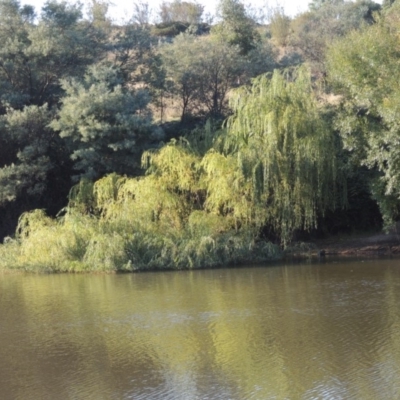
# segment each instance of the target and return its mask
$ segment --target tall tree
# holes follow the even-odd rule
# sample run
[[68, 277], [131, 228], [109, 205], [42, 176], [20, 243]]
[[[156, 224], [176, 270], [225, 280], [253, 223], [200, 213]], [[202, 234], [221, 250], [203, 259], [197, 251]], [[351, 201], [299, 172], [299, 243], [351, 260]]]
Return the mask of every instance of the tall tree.
[[361, 29], [364, 25], [374, 23], [373, 13], [380, 10], [381, 6], [373, 1], [369, 0], [360, 0], [353, 2], [349, 2], [341, 0], [328, 0], [321, 2], [317, 2], [319, 5], [311, 9], [311, 11], [301, 14], [292, 21], [291, 28], [293, 32], [289, 43], [300, 48], [306, 59], [312, 62], [319, 70], [323, 70], [323, 66], [327, 47], [335, 38], [342, 37], [353, 30]]
[[107, 1], [97, 0], [92, 0], [89, 10], [90, 20], [94, 27], [109, 32], [111, 26], [111, 22], [107, 15], [109, 7], [109, 3]]
[[71, 157], [75, 162], [75, 168], [78, 172], [77, 178], [84, 176], [91, 179], [98, 178], [109, 172], [117, 172], [123, 174], [136, 174], [140, 166], [140, 159], [141, 153], [151, 140], [161, 139], [161, 132], [153, 128], [151, 124], [151, 114], [148, 108], [149, 98], [146, 91], [138, 90], [131, 92], [122, 85], [123, 81], [117, 69], [106, 65], [94, 65], [89, 68], [83, 80], [71, 79], [62, 79], [62, 86], [66, 93], [62, 100], [62, 106], [58, 116], [51, 124], [52, 128], [60, 132], [60, 136], [67, 139], [72, 151]]
[[139, 25], [140, 26], [148, 26], [150, 22], [151, 11], [149, 3], [145, 1], [139, 0], [140, 1], [136, 1], [133, 5], [133, 11], [132, 22]]
[[284, 12], [283, 8], [275, 8], [272, 12], [270, 19], [270, 29], [272, 37], [276, 42], [280, 46], [286, 46], [288, 42], [290, 31], [290, 24], [291, 20]]
[[341, 133], [346, 149], [350, 151], [355, 162], [377, 172], [371, 186], [373, 194], [377, 200], [387, 224], [400, 218], [400, 154], [398, 145], [400, 138], [399, 112], [400, 108], [400, 71], [398, 61], [400, 55], [398, 35], [400, 31], [399, 21], [400, 7], [395, 2], [379, 22], [358, 32], [352, 32], [343, 39], [335, 42], [331, 47], [327, 55], [328, 76], [337, 94], [341, 94], [342, 104], [341, 111], [337, 119], [337, 126]]
[[192, 35], [182, 34], [177, 37], [172, 44], [166, 44], [161, 48], [161, 52], [167, 80], [172, 95], [179, 98], [182, 112], [181, 119], [192, 113], [200, 113], [217, 116], [223, 115], [227, 108], [227, 94], [233, 88], [243, 83], [247, 83], [249, 79], [259, 74], [272, 70], [274, 63], [274, 53], [271, 47], [259, 42], [256, 48], [250, 51], [246, 57], [242, 55], [238, 46], [232, 46], [225, 42], [216, 34], [206, 38], [199, 38]]
[[64, 76], [82, 73], [87, 65], [93, 61], [99, 49], [98, 44], [90, 27], [80, 23], [81, 9], [77, 6], [65, 3], [47, 2], [43, 8], [40, 20], [37, 25], [33, 25], [33, 15], [26, 6], [21, 8], [16, 0], [0, 0], [0, 39], [3, 45], [0, 51], [0, 74], [1, 100], [13, 107], [21, 108], [25, 104], [34, 104], [41, 105], [45, 103], [53, 104], [57, 103], [60, 93], [59, 79]]
[[199, 86], [199, 81], [198, 54], [195, 48], [197, 41], [195, 36], [182, 34], [175, 38], [174, 42], [170, 44], [165, 44], [160, 50], [164, 68], [166, 72], [166, 87], [170, 95], [177, 97], [179, 99], [181, 112], [181, 121], [185, 120], [197, 107], [196, 100], [198, 96]]
[[173, 1], [168, 3], [164, 1], [160, 4], [159, 16], [162, 23], [181, 22], [191, 24], [200, 24], [202, 16], [204, 10], [203, 6], [196, 2], [177, 0]]
[[226, 151], [236, 158], [239, 170], [252, 185], [251, 195], [254, 203], [255, 221], [265, 223], [277, 233], [284, 244], [289, 242], [295, 229], [309, 229], [316, 226], [318, 218], [326, 209], [341, 205], [337, 190], [340, 180], [338, 156], [339, 148], [332, 131], [324, 120], [311, 84], [310, 73], [304, 68], [297, 71], [295, 80], [288, 80], [276, 70], [271, 79], [264, 76], [257, 78], [250, 89], [242, 88], [230, 100], [234, 112], [227, 122]]
[[70, 184], [71, 165], [67, 148], [55, 132], [47, 126], [62, 94], [59, 78], [81, 74], [90, 63], [97, 58], [102, 50], [98, 40], [97, 31], [89, 24], [81, 21], [81, 10], [79, 6], [50, 1], [45, 4], [37, 21], [32, 6], [21, 6], [17, 0], [0, 0], [0, 39], [2, 43], [0, 51], [0, 113], [1, 117], [0, 136], [0, 177], [1, 182], [0, 219], [5, 222], [0, 228], [0, 236], [11, 231], [19, 213], [33, 207], [47, 208], [51, 213], [55, 212], [65, 203]]
[[241, 54], [245, 55], [250, 51], [256, 47], [256, 43], [259, 41], [260, 37], [256, 29], [256, 24], [247, 14], [244, 4], [239, 0], [220, 0], [218, 7], [218, 12], [221, 22], [217, 25], [213, 27], [213, 33], [221, 36], [222, 40], [226, 41], [231, 45], [236, 45], [240, 48]]

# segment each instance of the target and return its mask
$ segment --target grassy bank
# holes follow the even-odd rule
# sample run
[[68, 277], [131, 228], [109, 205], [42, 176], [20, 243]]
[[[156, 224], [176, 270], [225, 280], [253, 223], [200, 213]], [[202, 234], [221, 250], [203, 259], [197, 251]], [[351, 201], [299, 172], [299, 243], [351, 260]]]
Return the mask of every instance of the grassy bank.
[[159, 232], [141, 232], [129, 227], [128, 223], [116, 229], [115, 224], [107, 224], [94, 218], [68, 215], [62, 221], [52, 220], [39, 211], [29, 215], [29, 224], [34, 219], [35, 229], [28, 234], [23, 230], [16, 239], [10, 239], [0, 246], [0, 267], [3, 271], [14, 270], [37, 272], [124, 272], [144, 270], [179, 269], [212, 267], [251, 262], [259, 262], [279, 258], [280, 254], [278, 247], [268, 243], [255, 243], [253, 236], [227, 232], [219, 235], [197, 235], [187, 231], [177, 231], [175, 235], [168, 232], [164, 235]]
[[212, 267], [251, 262], [260, 262], [280, 258], [279, 247], [266, 242], [257, 242], [255, 232], [251, 226], [235, 229], [234, 219], [227, 215], [222, 217], [204, 210], [199, 210], [192, 196], [179, 190], [172, 191], [151, 176], [140, 179], [129, 179], [112, 174], [93, 184], [83, 181], [72, 191], [69, 205], [63, 212], [63, 216], [52, 220], [41, 209], [24, 214], [20, 219], [15, 238], [8, 238], [0, 248], [0, 269], [4, 271], [14, 270], [37, 272], [124, 272], [144, 270], [179, 269]]

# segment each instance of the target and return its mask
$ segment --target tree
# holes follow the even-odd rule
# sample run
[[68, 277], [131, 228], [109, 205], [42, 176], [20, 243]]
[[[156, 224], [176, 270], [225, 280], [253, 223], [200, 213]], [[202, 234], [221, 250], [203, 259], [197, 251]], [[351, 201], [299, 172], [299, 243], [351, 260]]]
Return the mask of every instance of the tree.
[[315, 11], [319, 9], [325, 5], [332, 4], [340, 4], [344, 3], [344, 0], [312, 0], [310, 4], [309, 2], [309, 6], [310, 10]]
[[228, 120], [225, 148], [229, 155], [237, 160], [237, 167], [251, 184], [252, 189], [250, 193], [254, 206], [252, 214], [255, 222], [260, 228], [264, 223], [277, 233], [284, 245], [289, 242], [295, 229], [310, 229], [316, 226], [318, 217], [328, 209], [341, 205], [337, 191], [338, 183], [342, 178], [339, 173], [338, 144], [329, 126], [325, 122], [312, 87], [310, 73], [304, 68], [298, 70], [294, 80], [288, 80], [276, 70], [270, 79], [265, 75], [254, 80], [252, 87], [239, 89], [231, 99], [233, 114]]
[[246, 55], [250, 51], [256, 47], [256, 43], [259, 41], [260, 37], [256, 29], [256, 24], [247, 14], [243, 3], [238, 0], [220, 0], [218, 7], [218, 12], [222, 22], [212, 28], [212, 33], [220, 36], [222, 40], [227, 42], [231, 45], [238, 46], [242, 55]]
[[220, 116], [226, 111], [227, 103], [227, 95], [230, 89], [238, 85], [240, 78], [244, 75], [245, 65], [244, 58], [240, 56], [239, 48], [230, 46], [220, 41], [206, 40], [199, 40], [197, 48], [199, 75], [199, 86], [198, 99], [202, 106], [205, 107], [209, 114], [215, 116]]
[[21, 212], [34, 208], [45, 208], [52, 215], [59, 211], [64, 205], [70, 186], [71, 163], [69, 162], [67, 150], [63, 141], [48, 125], [54, 116], [54, 112], [45, 104], [40, 107], [35, 105], [27, 106], [20, 110], [8, 108], [6, 114], [0, 117], [0, 136], [2, 144], [0, 151], [0, 218], [2, 222], [0, 226], [0, 236], [9, 235], [15, 228], [15, 224]]
[[346, 148], [352, 155], [355, 162], [375, 172], [375, 178], [371, 183], [372, 194], [377, 200], [387, 226], [400, 217], [400, 154], [398, 145], [400, 138], [399, 112], [400, 108], [400, 72], [398, 61], [400, 55], [398, 38], [400, 7], [395, 3], [376, 25], [366, 27], [360, 31], [351, 33], [331, 46], [327, 55], [328, 77], [336, 92], [342, 96], [342, 106], [336, 122]]
[[107, 16], [108, 11], [109, 7], [109, 3], [107, 1], [97, 0], [92, 0], [89, 11], [90, 20], [93, 26], [96, 28], [109, 32], [111, 26], [111, 22]]
[[88, 64], [92, 63], [103, 49], [99, 40], [99, 32], [89, 24], [81, 21], [81, 10], [79, 6], [53, 2], [46, 2], [38, 21], [31, 6], [20, 6], [20, 2], [13, 0], [0, 0], [0, 39], [2, 43], [0, 51], [0, 117], [1, 121], [0, 134], [0, 178], [1, 182], [0, 197], [0, 235], [11, 233], [21, 212], [38, 207], [45, 208], [51, 213], [57, 212], [65, 203], [70, 184], [71, 165], [67, 148], [55, 132], [47, 126], [54, 114], [54, 109], [58, 104], [62, 92], [59, 80], [63, 77], [81, 74]]
[[26, 104], [42, 105], [46, 103], [52, 105], [57, 103], [60, 93], [59, 79], [65, 76], [82, 73], [84, 69], [96, 56], [99, 49], [96, 39], [91, 33], [90, 27], [80, 24], [81, 10], [77, 6], [64, 3], [48, 2], [43, 8], [40, 21], [37, 25], [33, 24], [33, 15], [28, 7], [21, 8], [16, 0], [0, 0], [0, 39], [3, 44], [0, 51], [0, 72], [1, 102], [15, 108], [21, 108]]
[[146, 91], [138, 90], [131, 92], [122, 86], [122, 82], [119, 72], [116, 68], [105, 65], [94, 65], [89, 68], [82, 81], [75, 79], [62, 79], [62, 86], [66, 93], [61, 101], [62, 105], [57, 118], [51, 123], [51, 127], [60, 133], [61, 137], [67, 139], [72, 151], [71, 156], [75, 163], [75, 168], [80, 174], [76, 177], [98, 178], [109, 172], [117, 172], [123, 174], [133, 174], [139, 170], [141, 151], [152, 141], [161, 139], [161, 132], [153, 128], [151, 124], [151, 114], [148, 108], [149, 98]]
[[199, 24], [201, 20], [204, 9], [204, 7], [196, 2], [177, 0], [175, 0], [169, 3], [163, 1], [160, 6], [159, 16], [162, 23], [166, 23], [179, 22], [190, 24]]
[[14, 159], [9, 160], [8, 165], [4, 165], [0, 172], [0, 205], [13, 201], [22, 193], [29, 194], [41, 194], [44, 190], [46, 183], [47, 174], [52, 167], [49, 157], [49, 148], [56, 145], [53, 137], [53, 132], [45, 126], [51, 121], [51, 115], [46, 104], [42, 107], [34, 106], [25, 107], [22, 111], [12, 109], [8, 109], [6, 115], [2, 116], [1, 120], [2, 124], [2, 135], [6, 142], [11, 142], [14, 148], [16, 147], [20, 148]]
[[170, 93], [180, 99], [181, 109], [181, 120], [185, 119], [190, 113], [200, 113], [216, 116], [222, 116], [227, 110], [227, 94], [231, 89], [248, 82], [253, 77], [272, 70], [275, 65], [274, 58], [275, 54], [271, 46], [266, 43], [259, 42], [256, 47], [245, 56], [242, 55], [238, 46], [233, 46], [225, 42], [216, 34], [206, 38], [199, 38], [192, 35], [182, 34], [176, 38], [172, 44], [165, 44], [161, 50], [162, 58]]
[[332, 0], [317, 3], [320, 4], [308, 12], [301, 14], [292, 21], [291, 27], [293, 31], [290, 42], [290, 44], [300, 48], [306, 59], [312, 62], [320, 71], [323, 70], [326, 48], [335, 38], [342, 37], [353, 30], [357, 30], [361, 28], [366, 24], [370, 24], [374, 23], [373, 13], [379, 10], [381, 6], [373, 1], [367, 0], [359, 0], [355, 2], [346, 2], [342, 0]]
[[382, 5], [383, 8], [388, 8], [392, 6], [396, 0], [383, 0]]
[[246, 56], [241, 55], [240, 49], [236, 46], [231, 46], [213, 37], [208, 40], [200, 39], [196, 48], [198, 56], [199, 76], [198, 81], [200, 85], [198, 96], [202, 107], [206, 107], [209, 115], [219, 116], [227, 114], [228, 106], [227, 96], [230, 90], [243, 84], [249, 83], [252, 78], [266, 72], [272, 71], [275, 65], [274, 59], [275, 54], [271, 46], [264, 42], [258, 42], [255, 48], [248, 52]]
[[107, 51], [105, 55], [105, 59], [112, 62], [121, 72], [123, 76], [124, 83], [133, 86], [150, 87], [155, 84], [161, 78], [158, 76], [160, 60], [156, 50], [156, 42], [155, 38], [151, 36], [149, 28], [145, 26], [141, 26], [134, 24], [128, 24], [121, 27], [108, 38], [108, 42], [106, 47]]
[[144, 1], [138, 1], [133, 4], [134, 12], [133, 10], [132, 22], [139, 25], [140, 26], [148, 26], [150, 22], [150, 20], [151, 10], [148, 2]]
[[188, 115], [194, 111], [197, 105], [195, 100], [198, 96], [199, 85], [198, 78], [199, 71], [197, 63], [198, 55], [195, 48], [197, 41], [195, 37], [191, 35], [180, 34], [171, 44], [166, 44], [160, 49], [163, 66], [166, 72], [166, 86], [169, 93], [179, 98], [181, 111], [181, 121], [183, 121]]
[[289, 37], [290, 31], [290, 25], [291, 19], [285, 15], [283, 8], [276, 8], [273, 12], [270, 21], [270, 29], [272, 37], [277, 43], [278, 45], [282, 46], [286, 46]]

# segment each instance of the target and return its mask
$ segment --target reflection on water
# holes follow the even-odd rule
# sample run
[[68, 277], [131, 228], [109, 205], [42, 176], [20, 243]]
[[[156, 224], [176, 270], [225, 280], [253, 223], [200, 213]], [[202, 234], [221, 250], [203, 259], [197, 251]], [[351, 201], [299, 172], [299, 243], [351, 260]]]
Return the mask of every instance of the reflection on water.
[[328, 264], [126, 275], [100, 275], [0, 276], [0, 398], [5, 399], [311, 399], [400, 399], [400, 260], [376, 260]]

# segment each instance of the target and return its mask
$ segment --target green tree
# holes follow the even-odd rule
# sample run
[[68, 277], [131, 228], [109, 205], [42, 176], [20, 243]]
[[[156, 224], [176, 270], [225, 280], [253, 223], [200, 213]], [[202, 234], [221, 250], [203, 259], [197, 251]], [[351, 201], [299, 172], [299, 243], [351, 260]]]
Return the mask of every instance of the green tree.
[[204, 7], [196, 2], [177, 0], [168, 3], [164, 1], [160, 4], [159, 16], [162, 23], [181, 22], [191, 24], [199, 24], [201, 20], [204, 9]]
[[0, 53], [0, 73], [1, 101], [15, 108], [20, 108], [25, 104], [34, 104], [41, 105], [45, 103], [52, 105], [56, 103], [60, 94], [59, 78], [81, 73], [88, 64], [92, 62], [98, 49], [96, 41], [90, 30], [90, 26], [80, 25], [81, 11], [79, 7], [63, 3], [49, 2], [44, 5], [38, 25], [34, 25], [29, 7], [20, 7], [18, 2], [14, 0], [0, 0], [0, 39], [3, 43]]
[[387, 225], [400, 217], [400, 156], [398, 143], [400, 136], [399, 116], [400, 104], [399, 87], [400, 71], [398, 63], [399, 54], [399, 22], [400, 8], [395, 3], [377, 24], [366, 28], [358, 32], [353, 32], [341, 40], [334, 43], [328, 52], [327, 59], [329, 78], [337, 93], [342, 96], [342, 107], [337, 119], [337, 126], [341, 133], [346, 149], [350, 151], [355, 161], [360, 165], [365, 165], [373, 171], [379, 171], [371, 183], [371, 189], [374, 196], [377, 200]]
[[353, 2], [347, 2], [342, 0], [332, 1], [328, 1], [318, 2], [319, 5], [315, 7], [310, 11], [299, 15], [292, 21], [291, 28], [293, 32], [291, 37], [290, 44], [299, 48], [307, 60], [311, 61], [320, 71], [323, 70], [323, 66], [327, 47], [335, 38], [342, 37], [353, 30], [361, 29], [365, 24], [371, 24], [374, 22], [373, 13], [379, 10], [381, 6], [370, 0], [360, 0]]
[[294, 81], [288, 80], [276, 70], [270, 80], [266, 75], [256, 79], [251, 88], [242, 88], [231, 99], [233, 114], [227, 122], [226, 151], [237, 159], [237, 166], [252, 186], [251, 195], [254, 205], [255, 220], [258, 225], [266, 224], [279, 235], [283, 244], [290, 242], [294, 229], [303, 229], [307, 230], [316, 226], [318, 217], [328, 209], [342, 205], [337, 189], [342, 178], [339, 172], [339, 162], [337, 157], [339, 148], [333, 132], [325, 121], [312, 86], [309, 71], [300, 68]]
[[51, 120], [51, 115], [46, 104], [42, 107], [34, 106], [25, 107], [22, 111], [12, 109], [8, 109], [6, 114], [1, 117], [3, 138], [12, 143], [14, 148], [19, 146], [20, 150], [7, 165], [0, 169], [0, 205], [4, 205], [7, 202], [13, 201], [22, 193], [29, 195], [38, 194], [42, 194], [46, 185], [47, 174], [52, 167], [49, 157], [49, 148], [61, 144], [54, 138], [54, 134], [50, 129], [46, 127]]
[[170, 93], [180, 99], [182, 113], [181, 120], [185, 119], [188, 114], [201, 113], [216, 116], [222, 116], [227, 110], [227, 96], [230, 89], [249, 82], [250, 78], [272, 70], [275, 65], [274, 59], [275, 53], [269, 44], [261, 42], [257, 43], [256, 47], [245, 56], [242, 55], [238, 46], [232, 46], [225, 42], [217, 35], [199, 38], [192, 35], [183, 34], [176, 37], [173, 43], [164, 45], [161, 50], [162, 58]]
[[269, 71], [272, 71], [275, 66], [275, 53], [271, 45], [265, 42], [258, 42], [253, 50], [248, 52], [246, 56], [241, 55], [240, 48], [230, 45], [212, 37], [208, 40], [202, 39], [198, 40], [197, 53], [198, 54], [199, 78], [198, 82], [200, 83], [199, 98], [202, 107], [206, 107], [208, 114], [216, 116], [227, 114], [228, 110], [228, 94], [232, 89], [241, 85], [249, 83], [252, 78]]
[[238, 46], [242, 55], [246, 55], [250, 51], [255, 48], [257, 43], [261, 39], [256, 29], [256, 24], [247, 14], [244, 4], [239, 0], [220, 0], [218, 7], [218, 14], [222, 21], [211, 29], [213, 34], [221, 36], [221, 40], [225, 41], [231, 45], [235, 45]]
[[270, 21], [270, 30], [272, 37], [276, 42], [280, 46], [286, 46], [288, 42], [290, 31], [291, 20], [284, 12], [283, 8], [276, 8], [273, 12]]
[[61, 137], [68, 139], [72, 151], [71, 156], [75, 162], [74, 167], [80, 174], [76, 177], [98, 178], [109, 172], [116, 172], [124, 174], [133, 174], [139, 170], [141, 152], [152, 141], [161, 139], [161, 132], [152, 127], [151, 113], [148, 108], [149, 98], [145, 90], [128, 91], [122, 84], [123, 82], [117, 69], [106, 65], [94, 65], [89, 68], [82, 81], [75, 79], [62, 79], [62, 86], [66, 93], [61, 101], [62, 105], [57, 118], [51, 123], [51, 127], [60, 133]]
[[111, 22], [107, 15], [109, 7], [109, 3], [106, 1], [92, 0], [89, 11], [90, 21], [92, 25], [96, 28], [109, 32], [111, 27]]
[[196, 109], [197, 105], [195, 100], [198, 96], [199, 86], [198, 76], [199, 70], [197, 65], [198, 55], [195, 46], [197, 42], [196, 38], [191, 35], [182, 34], [175, 38], [173, 43], [162, 46], [160, 50], [162, 60], [166, 75], [166, 81], [165, 85], [168, 93], [173, 96], [178, 98], [180, 103], [182, 121]]
[[124, 83], [134, 86], [138, 86], [149, 88], [153, 85], [157, 86], [157, 82], [160, 78], [157, 74], [159, 73], [160, 61], [156, 49], [156, 40], [151, 35], [148, 27], [135, 24], [128, 24], [118, 28], [108, 40], [104, 59], [112, 62], [123, 74]]
[[49, 1], [45, 4], [37, 20], [31, 6], [21, 6], [17, 0], [0, 0], [0, 39], [2, 43], [0, 51], [0, 113], [1, 117], [0, 138], [0, 167], [1, 185], [0, 218], [2, 222], [0, 229], [0, 235], [11, 233], [20, 212], [36, 207], [47, 208], [50, 213], [56, 213], [65, 203], [70, 184], [71, 165], [67, 148], [55, 132], [47, 126], [62, 94], [59, 78], [81, 74], [88, 64], [92, 63], [102, 50], [99, 40], [98, 32], [88, 23], [81, 21], [81, 10], [79, 6]]
[[20, 110], [8, 108], [6, 114], [0, 117], [0, 136], [2, 144], [0, 151], [0, 160], [2, 164], [0, 171], [0, 236], [9, 235], [15, 228], [16, 221], [22, 212], [33, 208], [46, 208], [50, 214], [56, 214], [64, 205], [70, 186], [71, 163], [68, 159], [68, 153], [64, 142], [48, 125], [55, 114], [46, 104], [40, 107], [35, 105], [27, 106]]

